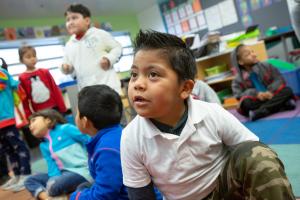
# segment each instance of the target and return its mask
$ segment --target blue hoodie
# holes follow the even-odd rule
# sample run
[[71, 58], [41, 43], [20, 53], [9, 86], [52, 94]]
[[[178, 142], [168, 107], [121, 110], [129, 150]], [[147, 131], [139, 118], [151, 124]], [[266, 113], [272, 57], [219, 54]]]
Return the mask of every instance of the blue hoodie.
[[85, 189], [84, 190], [75, 192], [71, 195], [70, 200], [128, 200], [127, 192], [123, 182], [120, 157], [120, 141], [122, 129], [120, 125], [116, 125], [100, 130], [87, 144], [87, 148], [89, 159], [89, 169], [91, 174], [95, 181], [91, 188]]

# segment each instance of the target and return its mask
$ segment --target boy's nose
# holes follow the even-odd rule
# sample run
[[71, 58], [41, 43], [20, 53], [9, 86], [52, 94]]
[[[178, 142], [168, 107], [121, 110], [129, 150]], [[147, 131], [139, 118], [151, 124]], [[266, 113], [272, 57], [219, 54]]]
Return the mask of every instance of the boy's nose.
[[139, 90], [143, 90], [147, 87], [146, 86], [144, 78], [139, 78], [135, 81], [134, 85], [134, 89]]

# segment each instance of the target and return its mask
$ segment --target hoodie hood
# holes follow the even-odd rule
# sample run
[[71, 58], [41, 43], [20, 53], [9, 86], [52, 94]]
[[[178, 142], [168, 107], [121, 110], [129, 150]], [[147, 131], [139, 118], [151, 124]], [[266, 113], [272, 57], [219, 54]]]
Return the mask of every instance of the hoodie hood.
[[241, 44], [239, 45], [235, 48], [231, 54], [231, 61], [234, 68], [236, 72], [236, 75], [242, 79], [242, 72], [241, 65], [239, 65], [237, 55], [237, 53], [240, 47], [245, 46]]

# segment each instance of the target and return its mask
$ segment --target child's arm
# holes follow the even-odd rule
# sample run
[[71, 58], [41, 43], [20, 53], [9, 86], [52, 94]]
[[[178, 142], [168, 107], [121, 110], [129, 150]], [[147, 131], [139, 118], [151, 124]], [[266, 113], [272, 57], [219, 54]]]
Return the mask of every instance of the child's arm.
[[103, 69], [105, 70], [113, 66], [113, 64], [115, 64], [121, 55], [122, 49], [121, 45], [107, 32], [103, 31], [101, 35], [102, 38], [101, 41], [104, 41], [104, 44], [107, 54], [104, 55], [100, 60], [100, 64], [102, 68]]
[[238, 99], [242, 98], [244, 96], [249, 96], [256, 97], [257, 95], [257, 90], [254, 88], [244, 88], [243, 83], [236, 79], [235, 78], [232, 82], [232, 89], [234, 96]]
[[130, 200], [156, 200], [156, 197], [154, 191], [153, 183], [151, 182], [150, 184], [144, 187], [139, 188], [135, 188], [127, 187], [128, 191], [128, 196]]
[[94, 168], [96, 174], [95, 181], [91, 188], [80, 191], [75, 192], [71, 195], [70, 200], [95, 200], [93, 199], [102, 200], [114, 200], [119, 198], [120, 191], [123, 187], [122, 176], [121, 164], [120, 159], [120, 153], [117, 149], [109, 148], [102, 148], [98, 149], [92, 157], [95, 164], [95, 170]]
[[148, 171], [145, 166], [142, 162], [139, 155], [138, 151], [133, 146], [135, 145], [130, 144], [129, 140], [125, 139], [127, 136], [123, 131], [121, 142], [121, 156], [123, 176], [123, 183], [127, 186], [130, 199], [135, 200], [154, 200], [160, 196], [155, 196], [152, 182], [151, 177]]
[[17, 88], [19, 84], [19, 82], [13, 79], [11, 75], [8, 73], [7, 72], [8, 77], [8, 81], [11, 88], [13, 89], [17, 89]]
[[52, 76], [49, 71], [50, 70], [44, 69], [44, 71], [51, 88], [50, 89], [51, 95], [54, 99], [55, 97], [55, 101], [58, 108], [61, 113], [65, 113], [67, 109], [66, 108], [63, 98], [62, 93], [58, 86], [56, 84]]
[[74, 70], [74, 68], [70, 61], [68, 53], [68, 44], [65, 48], [65, 54], [63, 58], [63, 64], [61, 66], [61, 71], [65, 74], [71, 74]]
[[278, 70], [278, 69], [274, 67], [270, 64], [268, 63], [264, 63], [267, 69], [267, 71], [271, 74], [269, 74], [273, 79], [272, 83], [270, 83], [267, 87], [268, 91], [269, 91], [273, 93], [277, 93], [276, 92], [281, 89], [285, 86], [285, 82], [282, 76]]
[[71, 74], [74, 70], [73, 66], [72, 66], [68, 64], [64, 63], [63, 65], [62, 63], [61, 69], [64, 74]]
[[30, 108], [30, 102], [29, 95], [24, 84], [25, 84], [25, 82], [22, 78], [21, 76], [19, 77], [20, 83], [20, 87], [24, 90], [26, 94], [22, 100], [22, 103], [26, 118], [28, 119], [29, 117], [32, 113], [31, 109]]

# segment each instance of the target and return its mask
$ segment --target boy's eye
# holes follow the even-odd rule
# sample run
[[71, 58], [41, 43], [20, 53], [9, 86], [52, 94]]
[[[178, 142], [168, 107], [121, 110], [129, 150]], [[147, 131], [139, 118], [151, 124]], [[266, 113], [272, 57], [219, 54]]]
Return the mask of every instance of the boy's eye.
[[154, 72], [150, 72], [149, 75], [150, 78], [158, 77], [158, 73]]
[[132, 78], [133, 78], [137, 77], [137, 73], [132, 71], [131, 70], [131, 74], [130, 72]]

